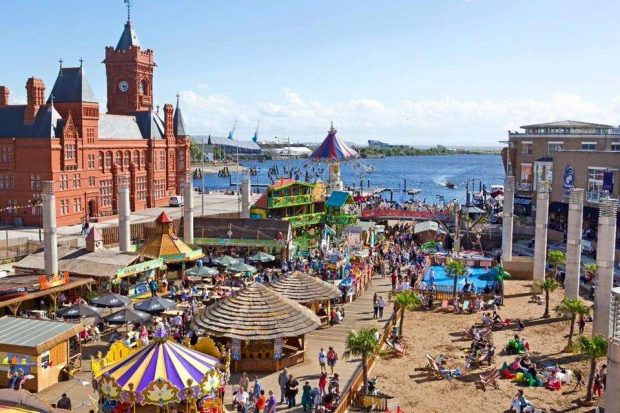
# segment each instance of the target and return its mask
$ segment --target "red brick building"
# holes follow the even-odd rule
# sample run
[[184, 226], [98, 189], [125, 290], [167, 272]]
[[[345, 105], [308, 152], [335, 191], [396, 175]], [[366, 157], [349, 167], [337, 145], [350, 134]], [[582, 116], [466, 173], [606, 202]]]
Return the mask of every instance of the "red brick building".
[[153, 88], [154, 54], [151, 48], [143, 51], [130, 21], [127, 21], [117, 47], [106, 47], [104, 61], [107, 79], [107, 113], [102, 113], [82, 67], [61, 67], [51, 92], [47, 98], [43, 81], [34, 77], [26, 80], [27, 105], [11, 105], [9, 88], [0, 85], [0, 221], [18, 225], [42, 226], [40, 202], [42, 180], [52, 180], [56, 183], [57, 219], [59, 226], [82, 223], [85, 219], [116, 214], [117, 177], [124, 175], [130, 178], [130, 198], [132, 210], [167, 205], [169, 196], [180, 193], [180, 184], [189, 168], [189, 141], [178, 100], [176, 110], [170, 103], [163, 106], [163, 114], [153, 110]]

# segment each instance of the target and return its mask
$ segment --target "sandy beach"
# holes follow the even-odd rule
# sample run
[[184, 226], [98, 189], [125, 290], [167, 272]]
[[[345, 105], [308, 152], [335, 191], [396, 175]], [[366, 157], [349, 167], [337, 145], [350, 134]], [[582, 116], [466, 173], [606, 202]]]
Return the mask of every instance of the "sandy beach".
[[[502, 379], [498, 381], [499, 389], [487, 388], [486, 392], [476, 388], [476, 382], [481, 372], [488, 370], [487, 366], [466, 371], [462, 378], [449, 381], [431, 379], [424, 369], [427, 364], [426, 355], [445, 354], [448, 358], [448, 368], [463, 368], [465, 357], [464, 349], [469, 347], [471, 342], [463, 338], [462, 331], [481, 320], [481, 313], [467, 314], [446, 314], [435, 308], [432, 312], [419, 310], [406, 315], [404, 331], [406, 342], [409, 346], [408, 353], [400, 358], [386, 358], [379, 360], [370, 376], [378, 376], [378, 387], [381, 391], [395, 397], [390, 405], [398, 403], [405, 412], [443, 413], [448, 412], [506, 412], [510, 406], [510, 402], [518, 389], [523, 389], [527, 398], [538, 408], [553, 412], [593, 412], [595, 407], [580, 407], [573, 402], [585, 396], [586, 386], [582, 386], [577, 392], [572, 392], [574, 384], [565, 384], [560, 391], [553, 391], [540, 387], [524, 387], [510, 380]], [[559, 363], [562, 367], [584, 371], [584, 379], [587, 383], [588, 364], [580, 355], [562, 352], [566, 345], [569, 325], [553, 313], [551, 318], [543, 320], [544, 306], [529, 302], [531, 281], [507, 281], [506, 286], [506, 305], [500, 308], [500, 314], [503, 318], [522, 319], [526, 326], [525, 331], [518, 333], [530, 343], [532, 361], [540, 365]], [[505, 354], [503, 350], [507, 342], [516, 332], [511, 328], [493, 332], [493, 340], [497, 350], [493, 366], [500, 368], [504, 361], [511, 363], [515, 356]], [[551, 294], [551, 310], [563, 299], [563, 288]], [[585, 334], [591, 334], [592, 323], [586, 323]]]

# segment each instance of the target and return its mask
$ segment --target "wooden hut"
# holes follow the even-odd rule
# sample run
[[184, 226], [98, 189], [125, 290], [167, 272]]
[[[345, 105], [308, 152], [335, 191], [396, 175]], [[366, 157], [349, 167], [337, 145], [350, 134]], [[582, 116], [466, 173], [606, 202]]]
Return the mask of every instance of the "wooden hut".
[[218, 340], [223, 340], [231, 352], [231, 366], [234, 372], [243, 371], [274, 371], [303, 362], [305, 350], [305, 335], [321, 326], [320, 318], [308, 308], [259, 283], [255, 283], [233, 296], [217, 301], [199, 313], [192, 321], [194, 327], [200, 334], [213, 336]]
[[331, 300], [342, 296], [341, 291], [333, 284], [324, 281], [319, 278], [300, 271], [294, 271], [283, 276], [276, 282], [271, 284], [270, 287], [277, 292], [290, 299], [308, 307], [321, 318], [322, 324], [326, 324], [330, 321], [331, 307]]
[[7, 372], [20, 370], [26, 375], [31, 375], [35, 377], [24, 382], [23, 388], [36, 392], [41, 391], [59, 382], [65, 376], [65, 372], [80, 364], [81, 358], [79, 350], [72, 354], [69, 341], [81, 332], [85, 327], [81, 324], [5, 316], [0, 319], [0, 370], [0, 387], [6, 387], [8, 382]]

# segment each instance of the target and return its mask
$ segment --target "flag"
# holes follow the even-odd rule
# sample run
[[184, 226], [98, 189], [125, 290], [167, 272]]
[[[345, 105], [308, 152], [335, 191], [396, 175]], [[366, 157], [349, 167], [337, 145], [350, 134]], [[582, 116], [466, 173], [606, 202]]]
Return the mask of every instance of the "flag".
[[233, 140], [233, 133], [231, 130], [228, 135], [228, 139], [231, 140]]

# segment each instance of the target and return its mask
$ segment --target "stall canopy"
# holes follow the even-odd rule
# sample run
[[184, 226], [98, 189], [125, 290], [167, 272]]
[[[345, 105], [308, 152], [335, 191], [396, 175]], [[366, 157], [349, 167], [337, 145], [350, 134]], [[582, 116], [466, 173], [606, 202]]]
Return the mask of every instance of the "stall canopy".
[[81, 324], [69, 323], [65, 322], [22, 318], [5, 316], [0, 319], [0, 345], [4, 351], [10, 351], [23, 354], [32, 355], [37, 355], [43, 352], [51, 349], [58, 344], [80, 333], [84, 328]]
[[296, 302], [261, 284], [254, 283], [233, 296], [217, 301], [202, 311], [193, 320], [193, 325], [199, 332], [216, 336], [246, 340], [268, 340], [279, 338], [300, 336], [321, 327], [320, 319], [309, 309]]
[[283, 276], [276, 282], [271, 284], [270, 288], [288, 298], [302, 304], [306, 304], [328, 300], [340, 297], [342, 292], [335, 285], [326, 282], [321, 279], [299, 271], [294, 271]]
[[354, 202], [353, 198], [349, 192], [343, 191], [333, 191], [327, 200], [325, 205], [326, 207], [341, 208], [348, 204], [353, 204]]
[[270, 219], [224, 218], [196, 217], [194, 221], [194, 228], [195, 242], [197, 245], [212, 246], [231, 246], [255, 248], [268, 248], [281, 249], [285, 247], [292, 237], [289, 221]]
[[430, 231], [442, 233], [446, 233], [440, 228], [438, 223], [434, 221], [426, 221], [415, 224], [414, 229], [414, 234], [422, 233], [423, 232]]
[[150, 344], [116, 363], [106, 367], [97, 372], [96, 379], [99, 383], [100, 392], [104, 397], [117, 400], [121, 399], [125, 392], [133, 391], [136, 395], [138, 404], [149, 404], [162, 405], [181, 401], [192, 391], [194, 397], [212, 394], [222, 385], [222, 374], [216, 369], [220, 362], [218, 359], [183, 346], [174, 341], [163, 338], [156, 338]]
[[152, 258], [161, 258], [165, 263], [176, 262], [193, 261], [204, 256], [201, 249], [193, 250], [175, 235], [173, 227], [173, 220], [163, 211], [155, 221], [157, 225], [153, 237], [141, 248], [140, 255]]
[[357, 152], [351, 148], [344, 142], [337, 137], [337, 132], [332, 124], [327, 136], [315, 151], [310, 156], [310, 158], [316, 161], [323, 161], [340, 162], [352, 158], [356, 158], [359, 156]]

